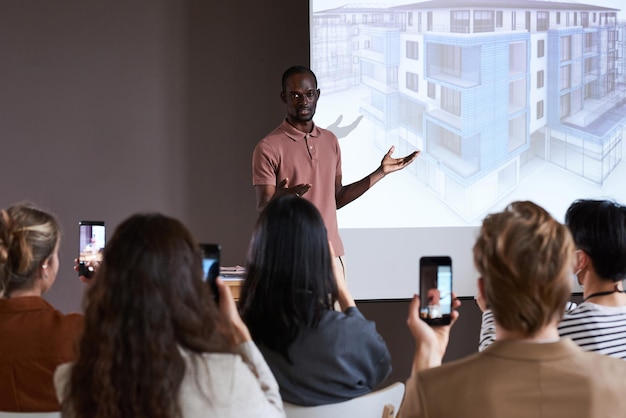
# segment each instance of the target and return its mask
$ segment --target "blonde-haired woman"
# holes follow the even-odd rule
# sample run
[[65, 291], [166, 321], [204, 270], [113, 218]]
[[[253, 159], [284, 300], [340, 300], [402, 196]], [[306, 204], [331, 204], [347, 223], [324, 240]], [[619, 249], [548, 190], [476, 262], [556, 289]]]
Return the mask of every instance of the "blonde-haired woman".
[[82, 331], [83, 317], [79, 314], [64, 315], [41, 297], [55, 282], [59, 267], [58, 251], [61, 232], [59, 224], [54, 216], [29, 204], [16, 204], [0, 212], [0, 336], [0, 410], [28, 412], [60, 410], [53, 386], [53, 374], [57, 365], [75, 359], [74, 347]]

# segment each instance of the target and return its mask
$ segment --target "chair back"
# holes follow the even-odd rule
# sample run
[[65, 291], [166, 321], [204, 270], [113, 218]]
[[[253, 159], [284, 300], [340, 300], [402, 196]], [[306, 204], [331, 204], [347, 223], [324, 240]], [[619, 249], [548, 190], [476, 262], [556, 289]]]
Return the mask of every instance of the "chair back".
[[61, 412], [4, 412], [0, 411], [0, 418], [61, 418]]
[[362, 396], [338, 403], [316, 406], [300, 406], [287, 403], [284, 403], [284, 407], [287, 418], [322, 418], [335, 417], [339, 418], [344, 417], [349, 418], [353, 417], [366, 418], [392, 418], [396, 415], [404, 394], [405, 386], [403, 382], [396, 382], [386, 387]]

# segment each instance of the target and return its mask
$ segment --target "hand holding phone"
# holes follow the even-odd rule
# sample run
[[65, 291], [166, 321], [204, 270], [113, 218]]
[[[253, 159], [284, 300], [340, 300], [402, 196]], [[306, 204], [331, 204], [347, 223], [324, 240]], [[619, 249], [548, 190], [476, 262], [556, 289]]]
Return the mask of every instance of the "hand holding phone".
[[93, 277], [95, 270], [102, 260], [102, 255], [106, 240], [105, 229], [105, 225], [104, 221], [79, 221], [79, 246], [78, 269], [78, 274], [87, 278]]
[[425, 256], [420, 258], [420, 283], [419, 287], [420, 303], [420, 318], [431, 325], [449, 325], [451, 321], [452, 305], [452, 262], [450, 256]]
[[203, 265], [204, 279], [209, 285], [215, 301], [219, 302], [219, 292], [217, 287], [216, 280], [220, 272], [220, 259], [221, 247], [217, 244], [200, 244], [203, 254]]

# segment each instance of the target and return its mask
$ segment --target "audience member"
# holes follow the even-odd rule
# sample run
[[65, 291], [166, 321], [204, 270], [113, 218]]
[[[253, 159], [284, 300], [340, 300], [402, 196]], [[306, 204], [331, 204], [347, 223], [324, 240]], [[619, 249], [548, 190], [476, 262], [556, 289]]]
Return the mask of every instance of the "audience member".
[[[626, 360], [626, 295], [624, 294], [622, 281], [626, 278], [626, 206], [607, 200], [585, 200], [574, 201], [566, 212], [565, 221], [572, 234], [577, 249], [575, 259], [574, 276], [583, 289], [583, 303], [577, 306], [572, 303], [559, 324], [558, 329], [561, 336], [570, 338], [585, 350], [594, 351]], [[494, 325], [493, 314], [482, 305], [484, 311], [479, 350], [484, 350], [494, 339]]]
[[237, 417], [284, 417], [278, 386], [261, 354], [251, 340], [248, 329], [240, 318], [228, 287], [218, 280], [220, 307], [213, 302], [208, 284], [203, 282], [202, 257], [200, 249], [188, 230], [177, 220], [158, 214], [136, 214], [120, 224], [105, 248], [103, 261], [86, 295], [85, 328], [76, 362], [60, 366], [55, 374], [55, 383], [65, 416], [97, 418], [114, 417], [198, 417], [202, 416]]
[[496, 341], [482, 352], [439, 366], [448, 342], [449, 326], [431, 328], [418, 318], [419, 300], [415, 297], [411, 304], [408, 324], [417, 344], [412, 374], [407, 383], [406, 391], [398, 417], [438, 417], [491, 418], [542, 417], [559, 418], [622, 417], [626, 408], [626, 399], [623, 395], [622, 385], [626, 378], [626, 363], [614, 358], [584, 351], [569, 339], [559, 337], [557, 326], [571, 292], [571, 280], [575, 248], [573, 240], [567, 227], [557, 222], [542, 208], [531, 202], [514, 202], [501, 212], [489, 215], [485, 218], [473, 251], [475, 264], [479, 274], [478, 285], [495, 317]]
[[53, 385], [53, 374], [58, 364], [75, 359], [75, 345], [83, 328], [83, 316], [78, 314], [63, 315], [41, 297], [54, 284], [59, 268], [58, 252], [61, 232], [59, 224], [55, 217], [29, 204], [17, 204], [0, 212], [0, 388], [0, 411], [38, 412], [59, 410], [60, 406], [56, 398]]
[[[286, 402], [302, 405], [319, 405], [342, 401], [368, 393], [384, 380], [391, 370], [389, 352], [381, 336], [377, 333], [374, 323], [365, 319], [356, 306], [343, 279], [338, 279], [333, 269], [332, 250], [321, 215], [311, 202], [294, 196], [284, 195], [271, 200], [260, 215], [251, 241], [247, 263], [247, 275], [242, 288], [240, 304], [243, 317], [279, 383], [282, 399]], [[342, 311], [335, 311], [333, 307], [337, 300]]]

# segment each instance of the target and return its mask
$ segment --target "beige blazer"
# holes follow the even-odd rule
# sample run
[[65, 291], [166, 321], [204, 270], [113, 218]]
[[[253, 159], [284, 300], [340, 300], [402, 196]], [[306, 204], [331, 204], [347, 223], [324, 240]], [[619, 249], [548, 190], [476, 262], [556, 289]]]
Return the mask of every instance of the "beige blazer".
[[[252, 417], [257, 418], [284, 418], [285, 414], [277, 383], [261, 353], [251, 340], [237, 345], [236, 350], [240, 355], [234, 354], [206, 353], [200, 356], [181, 351], [188, 367], [179, 389], [178, 400], [181, 411], [182, 418], [203, 418], [207, 417], [236, 418]], [[53, 377], [59, 401], [62, 401], [67, 390], [72, 364], [68, 363], [58, 367]], [[73, 414], [66, 411], [62, 416], [72, 418]], [[196, 356], [194, 364], [191, 356]]]
[[584, 351], [568, 339], [562, 339], [558, 342], [541, 344], [505, 341], [496, 341], [481, 353], [431, 369], [419, 372], [408, 379], [404, 398], [397, 418], [417, 417], [508, 418], [606, 418], [626, 416], [626, 361]]

